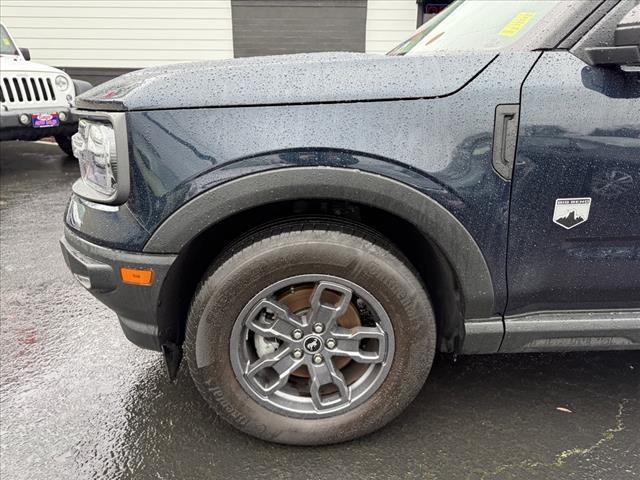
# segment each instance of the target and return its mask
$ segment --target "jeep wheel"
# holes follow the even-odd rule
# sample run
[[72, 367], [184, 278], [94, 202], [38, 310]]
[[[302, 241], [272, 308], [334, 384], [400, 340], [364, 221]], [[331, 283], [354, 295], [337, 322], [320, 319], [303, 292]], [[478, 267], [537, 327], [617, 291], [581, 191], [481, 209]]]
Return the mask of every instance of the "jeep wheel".
[[425, 381], [433, 360], [436, 336], [434, 315], [427, 295], [417, 275], [402, 255], [389, 243], [364, 230], [324, 221], [312, 223], [291, 223], [254, 234], [213, 265], [194, 297], [187, 324], [185, 352], [191, 374], [199, 391], [220, 416], [242, 431], [266, 440], [296, 445], [317, 445], [345, 441], [378, 429], [399, 414], [413, 399]]
[[70, 157], [74, 157], [72, 147], [71, 136], [67, 135], [57, 135], [54, 137], [58, 145], [64, 153]]

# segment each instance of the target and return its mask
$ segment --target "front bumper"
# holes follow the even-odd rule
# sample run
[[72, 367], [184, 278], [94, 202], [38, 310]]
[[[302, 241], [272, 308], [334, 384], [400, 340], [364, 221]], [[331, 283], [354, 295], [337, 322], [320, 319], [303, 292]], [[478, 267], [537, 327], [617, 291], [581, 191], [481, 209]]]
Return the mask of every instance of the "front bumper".
[[[60, 242], [65, 262], [78, 281], [99, 300], [116, 313], [126, 337], [135, 344], [143, 348], [160, 351], [162, 350], [157, 318], [163, 284], [176, 255], [151, 255], [120, 251], [99, 246], [85, 240], [66, 227], [65, 232]], [[122, 282], [120, 275], [120, 267], [153, 269], [153, 284], [149, 286], [128, 285]]]
[[[78, 123], [78, 117], [72, 113], [69, 107], [55, 106], [48, 106], [46, 107], [38, 107], [22, 108], [14, 110], [8, 110], [0, 109], [0, 140], [37, 140], [44, 137], [62, 135], [72, 135], [77, 131]], [[36, 113], [64, 113], [66, 117], [65, 121], [61, 122], [59, 126], [43, 128], [33, 128], [32, 124], [23, 125], [19, 119], [22, 114], [26, 114], [30, 116]]]

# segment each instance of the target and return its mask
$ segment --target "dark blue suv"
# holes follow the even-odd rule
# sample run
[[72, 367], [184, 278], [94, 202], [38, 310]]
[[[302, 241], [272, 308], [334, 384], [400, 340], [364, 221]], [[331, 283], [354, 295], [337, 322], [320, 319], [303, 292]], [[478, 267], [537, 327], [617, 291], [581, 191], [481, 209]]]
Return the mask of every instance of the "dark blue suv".
[[62, 250], [71, 271], [88, 290], [116, 312], [126, 336], [139, 346], [163, 352], [171, 378], [175, 378], [183, 353], [197, 388], [220, 416], [247, 433], [284, 444], [321, 444], [342, 441], [373, 431], [399, 414], [416, 395], [427, 377], [436, 350], [460, 354], [511, 352], [640, 349], [640, 6], [637, 1], [522, 1], [488, 2], [459, 0], [386, 56], [344, 53], [268, 57], [176, 65], [133, 72], [93, 89], [78, 99], [79, 131], [72, 143], [82, 169], [66, 213]]

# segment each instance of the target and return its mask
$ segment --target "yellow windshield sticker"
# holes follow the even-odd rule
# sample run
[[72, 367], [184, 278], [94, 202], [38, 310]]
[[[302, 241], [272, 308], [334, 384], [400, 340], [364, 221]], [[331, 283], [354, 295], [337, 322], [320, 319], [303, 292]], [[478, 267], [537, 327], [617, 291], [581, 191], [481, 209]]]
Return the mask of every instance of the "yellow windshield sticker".
[[9, 44], [10, 46], [10, 42], [8, 38], [7, 37], [3, 37], [2, 40], [3, 44], [8, 46]]
[[536, 14], [536, 12], [520, 12], [499, 32], [499, 36], [512, 37], [518, 34], [532, 19]]

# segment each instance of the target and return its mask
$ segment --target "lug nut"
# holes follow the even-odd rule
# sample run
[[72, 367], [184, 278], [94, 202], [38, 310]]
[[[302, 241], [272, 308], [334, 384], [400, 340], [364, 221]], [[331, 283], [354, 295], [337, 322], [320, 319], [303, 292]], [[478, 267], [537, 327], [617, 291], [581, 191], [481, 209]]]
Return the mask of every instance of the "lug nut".
[[315, 364], [319, 364], [323, 363], [324, 359], [323, 359], [322, 355], [318, 354], [315, 354], [313, 357], [313, 363]]
[[326, 340], [325, 345], [328, 349], [332, 349], [336, 347], [336, 343], [335, 339], [331, 338], [330, 338]]
[[298, 329], [295, 329], [291, 334], [292, 338], [296, 340], [300, 340], [303, 336], [303, 334], [302, 330]]
[[303, 356], [303, 351], [300, 349], [295, 349], [292, 353], [293, 358], [297, 359], [301, 359]]
[[313, 326], [313, 331], [318, 334], [323, 332], [324, 330], [324, 325], [321, 323], [315, 323]]

